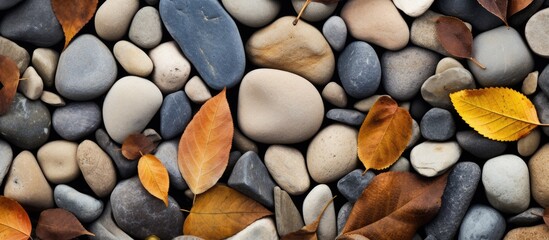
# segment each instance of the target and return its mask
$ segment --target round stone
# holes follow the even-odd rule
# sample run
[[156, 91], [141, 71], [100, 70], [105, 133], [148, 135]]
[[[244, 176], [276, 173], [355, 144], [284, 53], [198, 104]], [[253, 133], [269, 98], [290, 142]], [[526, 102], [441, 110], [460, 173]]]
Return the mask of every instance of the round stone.
[[538, 148], [540, 144], [541, 138], [541, 131], [537, 128], [530, 133], [524, 137], [520, 139], [517, 143], [517, 147], [518, 153], [522, 156], [530, 156], [535, 153]]
[[[329, 17], [334, 12], [338, 4], [338, 0], [333, 3], [326, 4], [328, 3], [314, 2], [314, 1], [309, 3], [309, 4], [303, 13], [301, 17], [306, 20], [310, 22], [315, 22], [323, 20]], [[306, 0], [292, 0], [291, 2], [296, 13], [299, 13], [306, 2]]]
[[102, 124], [101, 111], [95, 102], [74, 102], [62, 107], [58, 108], [54, 111], [52, 119], [54, 130], [64, 139], [72, 141], [81, 139], [95, 131]]
[[324, 36], [333, 49], [339, 52], [344, 48], [346, 42], [347, 36], [347, 29], [346, 25], [344, 21], [341, 17], [337, 16], [332, 16], [325, 22], [322, 28], [322, 32]]
[[459, 61], [454, 58], [450, 57], [445, 57], [438, 62], [435, 72], [435, 74], [438, 74], [443, 72], [449, 69], [454, 68], [464, 68], [464, 67]]
[[460, 229], [458, 237], [459, 240], [488, 239], [502, 239], [505, 232], [506, 226], [505, 220], [501, 214], [496, 210], [490, 207], [483, 205], [473, 205], [468, 211], [463, 219]]
[[128, 36], [131, 41], [136, 45], [142, 48], [148, 49], [156, 47], [161, 42], [163, 34], [162, 33], [162, 25], [159, 13], [157, 9], [151, 6], [147, 6], [140, 9], [135, 15], [131, 23]]
[[139, 0], [120, 0], [116, 1], [105, 1], [96, 11], [94, 23], [96, 34], [103, 39], [109, 41], [116, 41], [121, 39], [127, 32], [131, 22], [134, 16], [139, 9]]
[[0, 185], [2, 185], [4, 178], [7, 174], [8, 172], [13, 159], [13, 151], [10, 145], [6, 142], [0, 139]]
[[220, 0], [225, 8], [230, 14], [234, 18], [246, 26], [258, 28], [266, 25], [270, 22], [275, 19], [279, 12], [281, 7], [280, 5], [280, 1], [276, 0], [253, 0], [252, 2], [248, 0]]
[[401, 0], [395, 0], [393, 1], [396, 7], [402, 11], [407, 15], [413, 17], [417, 17], [423, 14], [431, 5], [434, 1], [435, 0], [419, 0], [415, 1]]
[[[327, 185], [323, 184], [319, 184], [310, 191], [305, 198], [303, 202], [303, 218], [306, 225], [308, 225], [315, 221], [318, 217], [326, 204], [333, 198], [332, 193], [330, 189]], [[328, 240], [335, 239], [337, 233], [336, 218], [334, 204], [332, 201], [328, 206], [320, 219], [317, 235], [319, 240]]]
[[88, 223], [92, 222], [100, 216], [103, 210], [103, 204], [101, 201], [96, 199], [91, 196], [84, 194], [73, 188], [69, 186], [64, 184], [60, 184], [55, 187], [54, 194], [55, 202], [57, 206], [70, 212], [74, 214], [80, 221], [84, 223]]
[[431, 142], [427, 141], [417, 145], [410, 151], [410, 161], [413, 168], [420, 174], [427, 177], [434, 177], [442, 174], [456, 163], [459, 159], [461, 155], [461, 149], [457, 143], [453, 141], [447, 142]]
[[346, 106], [347, 104], [347, 96], [344, 89], [338, 84], [335, 82], [329, 82], [324, 88], [321, 94], [324, 99], [328, 102], [338, 107], [342, 108]]
[[115, 186], [117, 181], [116, 173], [114, 165], [111, 159], [96, 143], [89, 140], [85, 140], [78, 145], [76, 153], [76, 160], [84, 178], [88, 185], [97, 196], [101, 197], [105, 197], [109, 195]]
[[547, 143], [535, 153], [532, 157], [528, 163], [528, 167], [530, 174], [530, 178], [531, 190], [532, 196], [536, 202], [545, 208], [549, 207], [549, 182], [546, 181], [549, 177], [549, 146]]
[[525, 37], [528, 44], [531, 50], [538, 55], [542, 57], [549, 58], [549, 44], [546, 40], [549, 36], [549, 31], [546, 27], [549, 23], [549, 9], [543, 9], [534, 14], [528, 21], [524, 30]]
[[192, 115], [192, 111], [190, 103], [187, 97], [183, 91], [177, 91], [166, 96], [164, 100], [160, 109], [160, 133], [163, 139], [169, 139], [173, 138], [182, 133], [191, 119]]
[[31, 66], [26, 69], [22, 77], [25, 81], [20, 81], [18, 85], [18, 91], [22, 93], [24, 95], [29, 99], [31, 100], [35, 100], [39, 99], [43, 92], [44, 86], [42, 78], [39, 76], [35, 69]]
[[151, 59], [147, 55], [144, 51], [130, 42], [123, 40], [121, 40], [114, 45], [113, 52], [115, 57], [124, 69], [128, 74], [133, 75], [144, 77], [148, 76], [153, 70], [153, 63]]
[[451, 113], [447, 110], [439, 108], [433, 108], [425, 114], [421, 120], [420, 125], [420, 131], [423, 137], [428, 140], [437, 141], [445, 141], [453, 137], [455, 133], [456, 129], [455, 123]]
[[305, 159], [299, 150], [291, 147], [280, 145], [270, 145], [266, 152], [264, 159], [265, 164], [269, 172], [278, 185], [278, 186], [292, 195], [300, 195], [304, 193], [309, 189], [310, 183], [309, 177], [305, 163]]
[[33, 51], [32, 56], [32, 64], [35, 69], [42, 79], [44, 84], [49, 87], [53, 86], [56, 71], [59, 59], [59, 53], [54, 50], [46, 48], [38, 48]]
[[76, 155], [78, 144], [72, 142], [61, 140], [51, 141], [44, 145], [38, 150], [37, 155], [38, 162], [45, 176], [49, 182], [56, 184], [67, 183], [77, 178], [80, 174], [80, 170], [76, 159]]
[[463, 68], [455, 67], [430, 77], [425, 81], [421, 87], [421, 95], [424, 100], [433, 106], [436, 107], [448, 109], [454, 109], [450, 99], [449, 94], [465, 89], [475, 89], [476, 85], [472, 75], [469, 71]]
[[202, 104], [212, 97], [211, 93], [206, 85], [199, 76], [194, 76], [185, 84], [185, 88], [184, 89], [186, 94], [192, 102], [199, 104]]
[[154, 69], [152, 75], [152, 80], [163, 93], [169, 93], [174, 92], [182, 88], [186, 83], [190, 73], [191, 67], [190, 63], [182, 54], [176, 42], [172, 41], [163, 43], [153, 49], [149, 52], [149, 56], [154, 64]]
[[346, 93], [352, 97], [357, 98], [365, 98], [374, 94], [380, 85], [382, 72], [379, 59], [375, 51], [367, 42], [355, 41], [346, 46], [346, 47], [339, 57], [337, 65], [340, 79]]

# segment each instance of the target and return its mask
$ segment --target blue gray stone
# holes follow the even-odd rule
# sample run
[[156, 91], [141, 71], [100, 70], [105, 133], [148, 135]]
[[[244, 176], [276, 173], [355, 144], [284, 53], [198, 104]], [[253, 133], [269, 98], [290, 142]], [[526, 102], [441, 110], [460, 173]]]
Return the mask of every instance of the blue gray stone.
[[496, 210], [488, 206], [478, 204], [474, 205], [469, 209], [464, 218], [459, 231], [458, 240], [469, 240], [486, 239], [495, 240], [502, 239], [504, 235], [506, 229], [506, 225], [505, 220], [501, 214]]
[[347, 221], [351, 211], [353, 207], [353, 204], [350, 202], [346, 202], [340, 209], [338, 212], [337, 217], [337, 232], [339, 236], [345, 225]]
[[498, 141], [491, 140], [479, 134], [473, 130], [467, 130], [465, 131], [461, 131], [456, 134], [456, 138], [461, 148], [470, 153], [476, 157], [483, 159], [487, 159], [495, 157], [503, 154], [507, 147], [507, 143]]
[[338, 58], [337, 65], [339, 76], [345, 92], [352, 97], [359, 99], [366, 98], [373, 95], [377, 90], [381, 81], [381, 67], [379, 59], [375, 51], [368, 43], [360, 41], [355, 41], [346, 46], [346, 47]]
[[363, 175], [364, 170], [359, 169], [355, 169], [340, 179], [337, 183], [337, 187], [339, 191], [348, 201], [352, 203], [356, 202], [361, 195], [363, 191], [369, 184], [376, 175], [372, 171], [368, 171]]
[[207, 85], [216, 90], [220, 90], [225, 87], [230, 88], [234, 86], [240, 82], [244, 73], [246, 61], [243, 44], [239, 31], [234, 21], [217, 0], [204, 0], [200, 1], [190, 0], [161, 0], [159, 6], [160, 16], [166, 28], [170, 34], [179, 45], [184, 54], [197, 70], [200, 75]]
[[30, 43], [40, 47], [49, 47], [63, 40], [64, 35], [60, 24], [55, 16], [51, 6], [51, 0], [27, 0], [6, 12], [4, 16], [0, 21], [0, 35], [15, 41], [22, 41]]
[[102, 124], [101, 111], [98, 105], [94, 102], [73, 102], [63, 107], [57, 108], [52, 115], [52, 122], [54, 130], [63, 138], [67, 140], [73, 141], [81, 139], [92, 133]]
[[41, 146], [47, 141], [50, 134], [51, 116], [47, 107], [41, 101], [32, 101], [17, 93], [15, 96], [9, 111], [0, 117], [0, 137], [7, 141], [13, 145], [27, 150], [36, 149]]
[[0, 140], [0, 185], [2, 185], [4, 177], [6, 176], [10, 168], [11, 164], [13, 160], [13, 152], [11, 146], [6, 142], [1, 139]]
[[109, 136], [104, 129], [98, 129], [95, 133], [96, 142], [101, 148], [104, 151], [109, 155], [114, 162], [117, 168], [118, 173], [123, 179], [131, 177], [135, 175], [137, 171], [137, 167], [138, 161], [132, 161], [128, 160], [122, 155], [120, 149], [122, 148], [114, 142]]
[[177, 91], [166, 96], [164, 100], [160, 109], [160, 133], [163, 139], [169, 139], [173, 138], [182, 133], [191, 119], [192, 113], [191, 105], [186, 95], [183, 91]]
[[167, 170], [169, 175], [170, 183], [175, 189], [180, 190], [186, 190], [188, 187], [180, 172], [178, 164], [178, 147], [179, 141], [177, 138], [176, 140], [166, 141], [159, 144], [154, 155], [163, 163]]
[[4, 10], [12, 7], [22, 1], [23, 0], [3, 0], [1, 1], [0, 2], [0, 10]]
[[459, 229], [460, 224], [466, 213], [474, 196], [481, 177], [481, 169], [476, 163], [470, 162], [459, 162], [451, 171], [449, 174], [446, 187], [442, 196], [441, 207], [436, 217], [432, 220], [424, 227], [426, 234], [436, 237], [436, 239], [454, 239]]
[[330, 109], [326, 114], [326, 118], [343, 123], [348, 125], [355, 126], [360, 126], [363, 122], [366, 116], [365, 114], [359, 111], [354, 110], [350, 109]]
[[103, 211], [103, 203], [99, 200], [96, 199], [91, 196], [84, 194], [69, 186], [64, 184], [60, 184], [55, 187], [54, 192], [54, 199], [57, 206], [66, 210], [74, 214], [80, 221], [84, 223], [88, 223], [92, 222], [98, 218]]
[[342, 50], [345, 46], [346, 41], [347, 37], [347, 27], [344, 21], [341, 17], [337, 16], [332, 16], [325, 22], [322, 28], [322, 32], [324, 36], [332, 48], [338, 52]]
[[542, 91], [545, 95], [549, 95], [549, 64], [547, 65], [546, 65], [542, 72], [539, 74], [538, 81], [538, 86]]
[[96, 235], [88, 237], [93, 240], [134, 240], [119, 228], [114, 221], [112, 214], [112, 208], [109, 201], [105, 206], [103, 212], [100, 217], [89, 226], [89, 231]]
[[521, 226], [521, 227], [537, 225], [538, 224], [543, 223], [543, 217], [544, 209], [539, 207], [533, 207], [535, 208], [530, 208], [523, 212], [511, 217], [507, 219], [507, 223], [514, 226]]
[[228, 185], [233, 188], [264, 205], [270, 208], [274, 207], [273, 188], [276, 186], [274, 182], [271, 178], [267, 169], [256, 152], [248, 151], [239, 158], [228, 180]]
[[128, 234], [138, 239], [144, 239], [153, 234], [162, 239], [171, 239], [180, 235], [182, 232], [184, 218], [179, 205], [171, 196], [168, 196], [168, 207], [164, 202], [153, 196], [146, 190], [143, 187], [139, 179], [135, 177], [119, 182], [113, 191], [110, 197], [110, 201], [112, 208], [113, 218], [121, 229]]
[[73, 40], [61, 54], [59, 60], [55, 78], [55, 86], [59, 94], [68, 99], [79, 101], [85, 101], [93, 99], [107, 92], [113, 84], [117, 76], [117, 67], [116, 62], [109, 48], [96, 37], [89, 34], [84, 34]]
[[439, 0], [435, 2], [438, 6], [438, 8], [443, 14], [457, 17], [465, 21], [470, 23], [476, 29], [482, 32], [496, 27], [504, 24], [503, 21], [498, 18], [486, 10], [475, 0]]
[[453, 137], [455, 133], [456, 129], [455, 123], [451, 113], [447, 110], [439, 108], [431, 108], [423, 117], [420, 123], [420, 131], [423, 137], [428, 140], [437, 141], [445, 141]]
[[[543, 92], [539, 92], [533, 97], [532, 101], [537, 111], [538, 119], [539, 117], [540, 122], [545, 123], [549, 123], [549, 99], [546, 94], [543, 93]], [[549, 127], [542, 127], [542, 130], [545, 135], [549, 136]]]

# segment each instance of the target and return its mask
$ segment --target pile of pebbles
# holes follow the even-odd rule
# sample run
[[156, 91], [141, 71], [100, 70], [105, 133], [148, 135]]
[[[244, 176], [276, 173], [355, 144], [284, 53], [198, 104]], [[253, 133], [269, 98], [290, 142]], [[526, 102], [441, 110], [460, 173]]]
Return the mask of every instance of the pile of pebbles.
[[[549, 203], [549, 128], [537, 129], [516, 143], [492, 141], [478, 134], [463, 122], [453, 108], [448, 94], [457, 90], [487, 87], [509, 87], [519, 90], [533, 101], [541, 121], [549, 124], [549, 41], [549, 1], [535, 0], [525, 9], [509, 18], [510, 27], [481, 7], [476, 0], [351, 0], [328, 4], [312, 2], [297, 25], [291, 24], [306, 0], [101, 0], [95, 16], [63, 51], [63, 31], [52, 11], [50, 0], [1, 0], [0, 5], [0, 54], [14, 59], [23, 77], [9, 112], [0, 117], [0, 194], [15, 199], [29, 211], [34, 222], [40, 210], [58, 207], [71, 211], [95, 235], [92, 239], [143, 239], [153, 234], [163, 239], [189, 239], [181, 235], [185, 215], [179, 209], [191, 209], [193, 196], [180, 173], [177, 164], [178, 141], [187, 124], [203, 103], [226, 87], [235, 125], [233, 147], [226, 173], [220, 181], [256, 200], [275, 213], [250, 225], [230, 239], [276, 239], [314, 221], [326, 202], [334, 195], [339, 196], [327, 209], [320, 223], [319, 240], [334, 239], [342, 228], [353, 205], [362, 191], [377, 174], [386, 171], [410, 171], [428, 178], [451, 171], [438, 216], [419, 231], [414, 239], [549, 239], [549, 230], [540, 216]], [[357, 131], [375, 101], [380, 95], [389, 95], [410, 112], [413, 119], [413, 137], [401, 158], [387, 170], [365, 172], [357, 157]], [[168, 207], [145, 191], [136, 176], [136, 161], [129, 161], [120, 154], [120, 143], [134, 131], [162, 140], [155, 154], [169, 170], [171, 187]], [[474, 35], [473, 57], [486, 66], [485, 71], [466, 60], [451, 58], [437, 39], [435, 30], [436, 18], [444, 15], [457, 17], [468, 23]]]

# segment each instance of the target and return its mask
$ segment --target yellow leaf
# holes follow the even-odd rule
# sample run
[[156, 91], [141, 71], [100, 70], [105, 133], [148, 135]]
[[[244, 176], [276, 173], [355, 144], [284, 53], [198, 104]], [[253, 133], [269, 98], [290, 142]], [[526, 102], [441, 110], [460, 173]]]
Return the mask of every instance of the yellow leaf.
[[65, 36], [65, 43], [64, 48], [66, 48], [69, 43], [74, 36], [82, 29], [93, 16], [97, 8], [98, 0], [52, 0], [51, 2], [52, 8], [56, 17], [61, 25]]
[[387, 168], [394, 163], [398, 159], [405, 149], [410, 140], [412, 133], [412, 119], [408, 111], [398, 107], [397, 103], [393, 99], [388, 96], [381, 96], [374, 104], [368, 114], [359, 131], [358, 140], [358, 154], [359, 158], [364, 165], [366, 169], [375, 169], [379, 170]]
[[152, 195], [158, 198], [164, 202], [167, 207], [168, 205], [169, 177], [168, 172], [160, 160], [153, 155], [147, 154], [140, 158], [138, 165], [138, 175], [141, 182], [145, 189]]
[[29, 238], [31, 233], [32, 227], [29, 217], [26, 212], [20, 204], [14, 200], [0, 195], [0, 239], [21, 240], [25, 240]]
[[485, 89], [464, 90], [449, 94], [454, 107], [466, 123], [482, 135], [492, 140], [505, 141], [515, 141], [525, 136], [537, 126], [541, 125], [538, 119], [535, 107], [527, 97], [512, 89], [504, 88], [483, 88]]
[[224, 89], [221, 93], [210, 99], [204, 104], [190, 122], [184, 132], [179, 143], [178, 156], [178, 165], [182, 175], [191, 190], [195, 195], [203, 193], [217, 183], [227, 166], [231, 147], [234, 129], [233, 122], [229, 106], [226, 97], [226, 90]]

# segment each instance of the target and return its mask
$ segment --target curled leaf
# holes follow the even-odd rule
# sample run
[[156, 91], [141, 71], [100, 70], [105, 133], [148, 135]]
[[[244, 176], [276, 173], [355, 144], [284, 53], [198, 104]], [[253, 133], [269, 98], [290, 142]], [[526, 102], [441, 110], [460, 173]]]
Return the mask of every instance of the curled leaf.
[[42, 240], [48, 240], [71, 239], [75, 238], [82, 235], [96, 236], [90, 232], [85, 229], [77, 218], [72, 213], [60, 208], [55, 209], [50, 209], [43, 211], [40, 215], [36, 229], [36, 233], [38, 237]]
[[6, 197], [0, 195], [0, 239], [21, 240], [25, 240], [30, 238], [32, 227], [30, 220], [28, 215], [21, 205], [16, 201]]
[[15, 62], [11, 59], [5, 56], [0, 55], [0, 116], [8, 112], [15, 96], [17, 89], [19, 81], [20, 73], [18, 68]]
[[288, 234], [282, 237], [281, 240], [317, 240], [318, 238], [317, 233], [319, 225], [319, 224], [324, 213], [328, 207], [333, 201], [335, 199], [335, 195], [331, 200], [327, 202], [315, 221], [310, 224], [305, 226], [297, 231]]
[[122, 155], [126, 158], [130, 160], [134, 160], [144, 155], [151, 153], [157, 147], [158, 143], [152, 140], [151, 137], [148, 137], [143, 134], [139, 133], [135, 133], [128, 136], [124, 141], [121, 148]]
[[436, 31], [437, 37], [440, 43], [445, 50], [451, 55], [455, 57], [461, 58], [465, 58], [470, 60], [481, 68], [484, 69], [487, 68], [472, 57], [472, 51], [473, 37], [471, 31], [467, 27], [464, 22], [457, 18], [453, 17], [445, 16], [440, 16], [436, 21]]
[[480, 5], [489, 12], [499, 18], [508, 26], [507, 19], [508, 4], [508, 0], [477, 0]]
[[150, 194], [163, 201], [167, 208], [168, 204], [169, 178], [167, 170], [160, 160], [153, 155], [147, 154], [140, 158], [138, 165], [138, 175], [141, 182], [143, 186]]
[[531, 4], [533, 3], [533, 0], [509, 0], [508, 5], [508, 7], [507, 16], [510, 17], [515, 14], [523, 10]]
[[51, 0], [52, 9], [55, 15], [62, 27], [65, 37], [65, 43], [64, 48], [66, 48], [71, 40], [89, 21], [93, 16], [97, 8], [98, 0]]

